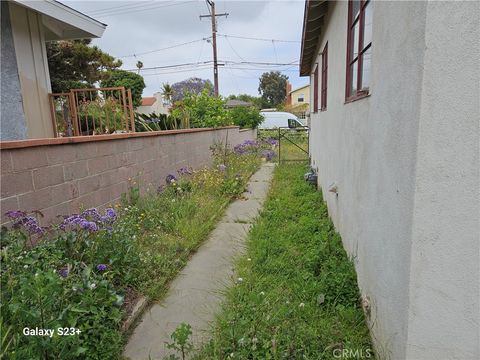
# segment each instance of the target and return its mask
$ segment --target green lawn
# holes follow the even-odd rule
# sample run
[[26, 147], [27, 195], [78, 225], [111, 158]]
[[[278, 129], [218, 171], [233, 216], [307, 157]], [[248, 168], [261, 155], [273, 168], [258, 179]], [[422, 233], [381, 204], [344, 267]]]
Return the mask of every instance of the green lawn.
[[321, 192], [314, 189], [302, 179], [307, 165], [291, 163], [277, 166], [271, 190], [263, 211], [250, 233], [247, 254], [238, 261], [236, 285], [227, 291], [226, 301], [214, 327], [211, 340], [197, 355], [196, 359], [333, 359], [343, 349], [363, 351], [364, 357], [372, 347], [368, 329], [361, 309], [355, 271], [343, 248], [341, 239], [328, 216]]

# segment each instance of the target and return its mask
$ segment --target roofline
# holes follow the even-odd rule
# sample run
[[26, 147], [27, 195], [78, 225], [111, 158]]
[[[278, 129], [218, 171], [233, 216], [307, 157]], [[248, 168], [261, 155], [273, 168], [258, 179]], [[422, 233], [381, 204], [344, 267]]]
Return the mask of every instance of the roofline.
[[41, 1], [29, 0], [11, 0], [19, 5], [23, 6], [40, 13], [78, 28], [94, 37], [101, 37], [107, 25], [60, 2], [55, 0], [45, 0]]
[[326, 15], [328, 8], [328, 1], [324, 0], [306, 0], [305, 3], [303, 28], [302, 31], [302, 40], [299, 71], [301, 76], [309, 76], [312, 68], [312, 61], [317, 53], [318, 41], [321, 34], [321, 30], [323, 26], [324, 16]]
[[306, 85], [299, 87], [290, 91], [289, 94], [293, 93], [294, 92], [310, 86], [310, 84], [306, 84]]

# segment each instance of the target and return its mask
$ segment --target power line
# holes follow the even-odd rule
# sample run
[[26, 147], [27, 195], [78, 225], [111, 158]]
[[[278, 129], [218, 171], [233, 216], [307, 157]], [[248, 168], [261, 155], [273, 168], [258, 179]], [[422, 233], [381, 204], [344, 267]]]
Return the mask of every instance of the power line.
[[174, 6], [183, 5], [195, 2], [197, 1], [184, 1], [182, 2], [177, 2], [170, 4], [167, 5], [163, 4], [160, 6], [157, 4], [149, 4], [150, 7], [146, 7], [133, 9], [121, 9], [120, 8], [118, 12], [113, 11], [109, 13], [105, 13], [97, 15], [94, 15], [95, 17], [104, 18], [112, 16], [135, 13], [136, 12], [140, 12], [149, 10], [153, 10], [161, 8], [169, 7]]
[[134, 8], [143, 7], [146, 5], [153, 5], [150, 3], [152, 3], [156, 2], [152, 0], [150, 1], [143, 1], [136, 3], [117, 6], [104, 8], [93, 10], [88, 14], [97, 14], [114, 11], [119, 9], [128, 8]]
[[[230, 60], [218, 60], [218, 66], [233, 65], [239, 66], [248, 65], [254, 65], [263, 67], [272, 66], [278, 67], [279, 66], [297, 66], [300, 64], [293, 62], [280, 63], [266, 62], [242, 61], [242, 62]], [[178, 68], [180, 67], [201, 65], [202, 64], [210, 64], [214, 61], [210, 60], [200, 62], [195, 62], [176, 64], [149, 67], [147, 68], [142, 68], [141, 71], [164, 69]], [[125, 71], [138, 71], [138, 69], [129, 69]]]
[[152, 50], [144, 52], [127, 55], [121, 56], [117, 58], [122, 58], [135, 57], [166, 50], [174, 48], [191, 44], [206, 40], [212, 38], [210, 37], [194, 40], [187, 42], [178, 44], [163, 48], [159, 49]]
[[223, 34], [216, 34], [219, 36], [234, 38], [239, 39], [252, 40], [261, 41], [276, 42], [295, 43], [300, 43], [301, 41], [292, 40], [272, 39], [262, 38], [248, 37], [242, 36], [238, 36]]

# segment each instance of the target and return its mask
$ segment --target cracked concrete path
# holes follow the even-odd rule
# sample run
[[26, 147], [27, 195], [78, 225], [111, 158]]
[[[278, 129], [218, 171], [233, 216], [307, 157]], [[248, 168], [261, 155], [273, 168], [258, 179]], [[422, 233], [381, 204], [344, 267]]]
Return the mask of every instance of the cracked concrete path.
[[193, 343], [197, 345], [209, 338], [209, 326], [215, 319], [215, 313], [219, 308], [223, 297], [222, 293], [225, 288], [231, 285], [233, 274], [233, 260], [243, 251], [248, 232], [252, 223], [260, 210], [267, 195], [273, 173], [274, 163], [264, 163], [258, 171], [251, 177], [243, 197], [230, 204], [226, 211], [224, 216], [208, 239], [197, 251], [172, 283], [166, 296], [161, 302], [155, 304], [145, 312], [129, 340], [124, 352], [124, 356], [133, 360], [163, 359], [172, 352], [166, 348], [165, 343], [171, 341], [170, 335], [182, 322], [190, 324], [193, 332], [192, 337]]

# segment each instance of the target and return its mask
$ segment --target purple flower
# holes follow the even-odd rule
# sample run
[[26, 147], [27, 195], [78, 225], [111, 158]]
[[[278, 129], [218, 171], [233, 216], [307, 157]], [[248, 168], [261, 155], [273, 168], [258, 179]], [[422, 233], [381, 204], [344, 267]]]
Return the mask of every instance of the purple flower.
[[225, 166], [227, 165], [221, 164], [219, 165], [218, 166], [218, 170], [223, 172], [224, 171], [225, 171], [227, 167]]
[[97, 220], [101, 217], [97, 209], [95, 208], [89, 208], [91, 209], [87, 209], [80, 215], [85, 218], [87, 217], [91, 217], [93, 220]]
[[107, 265], [105, 264], [98, 264], [96, 268], [97, 268], [97, 270], [102, 272], [107, 270]]
[[191, 170], [186, 167], [183, 167], [181, 168], [177, 171], [180, 176], [186, 175], [190, 175], [192, 174]]
[[117, 217], [117, 215], [116, 211], [112, 208], [107, 208], [105, 211], [105, 215], [100, 217], [99, 221], [103, 224], [110, 224], [114, 223]]
[[64, 221], [59, 225], [60, 229], [64, 230], [69, 226], [73, 226], [73, 227], [77, 226], [83, 229], [91, 231], [97, 231], [98, 227], [96, 223], [92, 221], [89, 221], [81, 216], [76, 214], [73, 215], [65, 217]]
[[254, 140], [245, 140], [243, 143], [243, 145], [249, 146], [253, 146], [257, 145], [257, 142]]
[[97, 224], [94, 222], [86, 220], [84, 220], [79, 223], [79, 226], [83, 229], [91, 231], [97, 231], [98, 229]]
[[22, 211], [19, 210], [15, 211], [11, 211], [13, 210], [5, 212], [5, 215], [12, 219], [16, 219], [21, 217], [25, 217], [26, 215], [26, 213]]
[[271, 138], [267, 139], [266, 138], [265, 142], [270, 145], [274, 147], [278, 146], [278, 142], [279, 144], [278, 140]]
[[168, 175], [167, 175], [166, 179], [166, 183], [168, 184], [172, 184], [170, 183], [177, 181], [177, 178], [174, 176], [176, 175], [170, 174]]
[[69, 272], [67, 268], [63, 268], [58, 271], [59, 275], [63, 278], [66, 278], [69, 274]]
[[267, 161], [271, 161], [276, 155], [275, 151], [271, 150], [264, 150], [262, 153], [262, 157], [264, 157]]
[[[32, 216], [26, 216], [26, 213], [22, 212], [12, 212], [10, 216], [16, 216], [15, 219], [16, 219], [12, 227], [16, 229], [24, 228], [28, 233], [33, 234], [44, 234], [46, 229], [45, 227], [41, 227], [38, 223], [37, 219]], [[15, 217], [11, 217], [12, 219]]]

